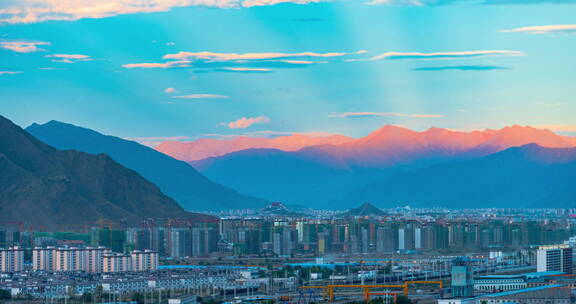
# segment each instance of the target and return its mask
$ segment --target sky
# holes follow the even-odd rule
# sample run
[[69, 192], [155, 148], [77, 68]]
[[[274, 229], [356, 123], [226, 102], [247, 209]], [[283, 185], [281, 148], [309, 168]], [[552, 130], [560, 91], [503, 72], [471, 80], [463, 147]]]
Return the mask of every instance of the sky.
[[56, 120], [91, 128], [107, 134], [146, 141], [191, 140], [201, 137], [225, 138], [238, 135], [273, 136], [295, 133], [319, 134], [336, 133], [360, 137], [388, 123], [423, 130], [432, 126], [463, 130], [501, 127], [516, 124], [544, 127], [563, 134], [576, 135], [576, 0], [368, 0], [364, 1], [278, 0], [60, 0], [0, 0], [0, 114], [22, 126]]

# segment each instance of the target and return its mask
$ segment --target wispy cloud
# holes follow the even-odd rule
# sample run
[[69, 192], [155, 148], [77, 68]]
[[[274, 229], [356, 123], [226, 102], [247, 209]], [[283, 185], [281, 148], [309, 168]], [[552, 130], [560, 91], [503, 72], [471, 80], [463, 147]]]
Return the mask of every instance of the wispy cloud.
[[78, 54], [50, 54], [52, 55], [47, 55], [43, 57], [50, 58], [52, 58], [51, 62], [70, 63], [75, 63], [81, 61], [91, 61], [93, 60], [90, 56]]
[[171, 61], [156, 63], [136, 63], [124, 64], [123, 67], [128, 68], [173, 68], [190, 67], [201, 72], [219, 71], [236, 72], [272, 72], [272, 68], [300, 68], [310, 66], [316, 64], [321, 64], [330, 63], [326, 60], [342, 57], [353, 56], [366, 53], [366, 51], [363, 50], [355, 52], [331, 52], [323, 53], [311, 52], [289, 53], [273, 53], [269, 52], [257, 53], [220, 53], [203, 51], [201, 52], [181, 52], [170, 54], [166, 54], [161, 58]]
[[19, 71], [0, 71], [0, 75], [7, 75], [20, 74], [23, 72]]
[[136, 63], [126, 64], [122, 65], [122, 67], [131, 69], [132, 68], [168, 68], [185, 67], [189, 67], [190, 65], [190, 61], [186, 60], [180, 60], [178, 61], [171, 61], [163, 63]]
[[165, 141], [185, 141], [190, 139], [190, 137], [186, 136], [160, 136], [156, 137], [128, 137], [123, 139], [139, 142], [137, 143], [151, 147], [154, 147], [161, 143]]
[[184, 95], [174, 96], [171, 98], [188, 99], [222, 99], [229, 98], [229, 96], [222, 95], [216, 94], [192, 94], [188, 95]]
[[266, 6], [284, 3], [304, 4], [316, 2], [320, 2], [322, 0], [97, 0], [99, 1], [89, 0], [59, 1], [49, 0], [35, 0], [33, 1], [23, 0], [8, 1], [0, 2], [0, 23], [8, 23], [12, 24], [25, 23], [34, 23], [52, 20], [62, 20], [71, 21], [86, 18], [103, 18], [126, 14], [144, 13], [165, 12], [177, 7], [198, 6], [225, 8], [238, 8], [243, 7]]
[[362, 54], [367, 52], [362, 50], [354, 53], [337, 52], [321, 53], [312, 52], [290, 53], [245, 53], [241, 54], [237, 53], [219, 53], [202, 51], [204, 52], [181, 52], [173, 54], [168, 54], [162, 57], [165, 59], [194, 60], [232, 61], [241, 60], [264, 60], [277, 59], [300, 58], [310, 58], [319, 57], [323, 58], [334, 57], [339, 57], [354, 54]]
[[479, 71], [502, 70], [509, 70], [510, 68], [502, 66], [497, 66], [477, 65], [458, 65], [454, 66], [445, 66], [423, 67], [415, 68], [412, 70], [417, 71], [444, 71], [448, 70], [465, 71]]
[[241, 68], [243, 67], [236, 68], [230, 67], [228, 68], [223, 68], [214, 70], [217, 71], [227, 72], [246, 73], [267, 73], [272, 72], [272, 69], [266, 68]]
[[320, 137], [339, 136], [343, 136], [339, 134], [321, 131], [296, 132], [286, 131], [262, 130], [255, 131], [245, 132], [241, 134], [225, 134], [213, 133], [203, 134], [197, 138], [206, 138], [208, 137], [220, 139], [231, 139], [244, 136], [253, 137], [266, 137], [271, 138], [283, 136], [301, 135], [313, 137]]
[[[13, 40], [0, 40], [0, 48], [8, 49], [9, 50], [20, 53], [30, 53], [42, 51], [46, 51], [43, 49], [37, 46], [50, 45], [50, 42], [36, 41]], [[1, 9], [0, 14], [1, 16]]]
[[516, 28], [508, 30], [501, 30], [501, 32], [507, 32], [509, 33], [518, 32], [534, 34], [539, 34], [562, 33], [576, 33], [576, 24], [571, 25], [554, 25], [532, 26]]
[[388, 52], [366, 59], [352, 59], [348, 61], [379, 60], [390, 60], [413, 59], [459, 59], [492, 56], [521, 56], [525, 54], [519, 51], [501, 50], [479, 50], [477, 51], [447, 52], [422, 53], [420, 52]]
[[429, 6], [452, 5], [454, 4], [459, 5], [467, 5], [499, 4], [533, 4], [544, 3], [571, 4], [576, 3], [576, 0], [371, 0], [365, 4], [374, 5], [382, 5], [405, 6]]
[[390, 117], [401, 117], [422, 118], [441, 118], [445, 115], [433, 114], [412, 114], [392, 112], [334, 112], [329, 114], [329, 117], [348, 118], [362, 118], [379, 117], [383, 116]]
[[304, 4], [315, 3], [323, 2], [323, 0], [246, 0], [242, 1], [242, 7], [266, 6], [275, 5], [277, 4], [284, 3]]
[[232, 129], [244, 129], [256, 124], [263, 124], [268, 123], [271, 121], [269, 117], [265, 116], [260, 116], [256, 117], [243, 117], [234, 121], [227, 123], [225, 123], [225, 125]]

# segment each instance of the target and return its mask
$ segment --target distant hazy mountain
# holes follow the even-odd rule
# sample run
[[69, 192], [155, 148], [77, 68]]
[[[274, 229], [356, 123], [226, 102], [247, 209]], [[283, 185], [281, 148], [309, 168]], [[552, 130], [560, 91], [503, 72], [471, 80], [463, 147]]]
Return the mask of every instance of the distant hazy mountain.
[[481, 158], [436, 165], [414, 172], [395, 175], [379, 183], [373, 183], [353, 192], [334, 204], [338, 206], [347, 206], [361, 202], [369, 201], [380, 207], [392, 207], [402, 205], [421, 207], [439, 206], [453, 208], [476, 208], [495, 207], [508, 208], [531, 207], [554, 207], [571, 208], [576, 207], [576, 148], [546, 148], [533, 144], [513, 148]]
[[94, 155], [75, 151], [60, 151], [40, 141], [0, 115], [0, 221], [21, 222], [28, 226], [43, 227], [47, 229], [61, 229], [67, 227], [77, 227], [89, 223], [95, 223], [101, 219], [117, 221], [124, 219], [129, 223], [138, 224], [144, 218], [186, 217], [190, 216], [177, 203], [165, 195], [153, 184], [146, 180], [137, 173], [122, 166], [105, 154]]
[[[441, 163], [458, 161], [482, 157], [513, 147], [534, 143], [548, 147], [574, 147], [569, 138], [560, 136], [549, 131], [525, 126], [512, 126], [497, 130], [463, 132], [434, 128], [419, 132], [395, 126], [386, 126], [366, 136], [340, 144], [311, 146], [292, 152], [264, 149], [250, 149], [192, 162], [191, 164], [212, 179], [241, 192], [252, 195], [280, 201], [290, 204], [302, 204], [319, 207], [332, 206], [329, 202], [366, 184], [383, 180], [390, 175], [406, 171], [410, 172]], [[367, 200], [350, 202], [356, 204]], [[349, 208], [349, 204], [340, 207]]]
[[298, 134], [287, 136], [283, 136], [274, 138], [256, 137], [249, 137], [243, 136], [231, 139], [224, 140], [214, 139], [201, 139], [190, 142], [184, 142], [166, 141], [157, 146], [156, 149], [161, 152], [171, 156], [177, 159], [189, 162], [222, 155], [243, 150], [261, 148], [282, 150], [283, 151], [295, 151], [310, 146], [331, 144], [334, 145], [341, 144], [353, 140], [352, 138], [340, 135], [324, 136], [313, 136]]
[[342, 215], [347, 216], [352, 216], [350, 217], [359, 216], [382, 216], [386, 214], [385, 212], [380, 209], [369, 203], [363, 203], [363, 204], [356, 208], [352, 209]]
[[385, 170], [365, 168], [350, 168], [338, 159], [326, 154], [318, 154], [314, 151], [303, 150], [298, 152], [286, 152], [278, 150], [264, 149], [252, 149], [232, 153], [219, 157], [210, 158], [190, 163], [195, 167], [212, 179], [248, 195], [257, 195], [273, 201], [280, 201], [289, 204], [305, 205], [312, 207], [329, 207], [324, 204], [362, 186], [371, 181], [382, 179], [388, 176], [388, 171], [395, 173], [396, 169]]
[[154, 183], [165, 193], [176, 200], [185, 210], [213, 210], [243, 208], [258, 208], [266, 205], [267, 201], [246, 196], [211, 181], [198, 172], [188, 164], [170, 157], [153, 149], [134, 142], [111, 136], [107, 136], [92, 130], [54, 121], [42, 125], [34, 124], [25, 130], [45, 142], [59, 149], [66, 150], [75, 150], [90, 153], [105, 153], [121, 164], [137, 172], [147, 179]]

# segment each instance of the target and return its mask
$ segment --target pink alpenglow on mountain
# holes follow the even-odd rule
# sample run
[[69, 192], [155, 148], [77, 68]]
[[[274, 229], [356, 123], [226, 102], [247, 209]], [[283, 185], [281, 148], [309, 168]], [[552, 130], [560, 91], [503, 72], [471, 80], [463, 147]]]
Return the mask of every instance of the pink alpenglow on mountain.
[[321, 159], [328, 155], [333, 159], [347, 160], [356, 165], [363, 166], [388, 166], [407, 163], [423, 158], [448, 157], [469, 152], [473, 155], [486, 155], [498, 152], [509, 148], [533, 143], [547, 148], [564, 148], [576, 146], [576, 138], [558, 135], [549, 130], [516, 125], [496, 130], [489, 129], [478, 131], [457, 131], [440, 128], [432, 128], [419, 132], [393, 125], [387, 125], [361, 138], [355, 139], [340, 135], [317, 137], [299, 134], [274, 138], [254, 137], [238, 137], [230, 140], [202, 139], [191, 142], [163, 142], [155, 149], [177, 159], [190, 162], [224, 155], [243, 150], [259, 148], [277, 149], [284, 151], [298, 151], [305, 148], [308, 155], [318, 155]]
[[539, 129], [528, 126], [513, 125], [513, 126], [506, 127], [494, 133], [491, 138], [477, 147], [476, 150], [483, 151], [487, 154], [493, 153], [504, 150], [511, 147], [515, 147], [533, 143], [543, 147], [552, 148], [566, 148], [575, 146], [576, 143], [571, 142], [569, 138], [556, 134], [549, 130], [545, 129]]
[[190, 142], [184, 142], [166, 141], [157, 146], [156, 150], [183, 161], [194, 161], [212, 157], [225, 155], [230, 153], [248, 149], [255, 149], [259, 148], [276, 149], [284, 151], [296, 151], [309, 146], [328, 145], [339, 145], [353, 140], [353, 138], [341, 135], [319, 136], [314, 136], [298, 134], [294, 134], [289, 136], [283, 136], [274, 138], [241, 136], [231, 139], [222, 140], [205, 138]]

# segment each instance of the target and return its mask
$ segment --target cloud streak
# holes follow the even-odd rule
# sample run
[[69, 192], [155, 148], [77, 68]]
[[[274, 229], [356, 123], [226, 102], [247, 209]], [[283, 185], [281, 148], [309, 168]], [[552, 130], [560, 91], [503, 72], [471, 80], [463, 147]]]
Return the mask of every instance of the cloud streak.
[[551, 25], [535, 26], [521, 27], [508, 30], [501, 30], [500, 32], [512, 33], [516, 33], [518, 32], [522, 33], [537, 34], [563, 33], [576, 33], [576, 24], [571, 25]]
[[216, 94], [188, 94], [190, 95], [186, 95], [172, 96], [172, 98], [185, 99], [225, 99], [230, 97], [228, 96]]
[[502, 70], [509, 70], [510, 68], [502, 66], [497, 66], [475, 65], [457, 65], [455, 66], [444, 66], [424, 67], [414, 68], [413, 71], [447, 71], [451, 70], [456, 71], [479, 71]]
[[20, 74], [23, 72], [19, 71], [0, 71], [0, 75], [9, 75]]
[[68, 63], [74, 63], [82, 61], [91, 61], [93, 60], [90, 56], [78, 54], [50, 54], [52, 55], [47, 55], [43, 57], [50, 58], [52, 58], [51, 62]]
[[368, 52], [363, 50], [355, 52], [331, 52], [323, 53], [311, 52], [289, 53], [274, 53], [270, 52], [254, 53], [220, 53], [203, 51], [201, 52], [181, 52], [170, 54], [166, 54], [162, 58], [170, 61], [157, 63], [132, 63], [121, 65], [125, 68], [175, 68], [190, 67], [203, 72], [217, 71], [226, 72], [242, 72], [246, 73], [251, 72], [272, 72], [272, 68], [299, 68], [311, 66], [317, 64], [323, 64], [331, 62], [325, 60], [341, 57], [359, 55]]
[[12, 40], [11, 40], [0, 40], [0, 48], [9, 50], [20, 53], [30, 53], [42, 51], [46, 51], [43, 49], [37, 46], [50, 45], [50, 42], [36, 41]]
[[229, 128], [234, 129], [244, 129], [256, 124], [263, 124], [268, 123], [272, 120], [269, 117], [265, 116], [260, 116], [256, 117], [243, 117], [234, 121], [230, 122], [226, 124]]
[[371, 0], [365, 4], [372, 5], [380, 5], [403, 6], [429, 6], [452, 5], [485, 5], [508, 4], [533, 4], [544, 3], [551, 4], [549, 3], [564, 4], [572, 4], [576, 3], [576, 0]]
[[[9, 24], [35, 23], [53, 20], [62, 21], [73, 21], [87, 18], [98, 19], [127, 14], [146, 13], [166, 12], [175, 8], [196, 6], [222, 8], [222, 9], [247, 8], [259, 6], [270, 6], [285, 3], [299, 4], [299, 5], [322, 2], [330, 0], [100, 0], [96, 1], [92, 0], [57, 1], [53, 0], [12, 0], [8, 1], [0, 1], [0, 23]], [[377, 5], [426, 6], [461, 4], [519, 4], [552, 3], [571, 4], [576, 2], [576, 0], [371, 0], [365, 4]]]
[[59, 1], [48, 0], [16, 0], [0, 2], [0, 23], [16, 24], [25, 23], [36, 23], [50, 20], [71, 21], [87, 18], [92, 18], [96, 19], [109, 17], [126, 14], [163, 12], [169, 11], [174, 8], [182, 7], [197, 6], [225, 8], [234, 8], [275, 5], [281, 3], [305, 4], [323, 1], [321, 0], [97, 0], [99, 1], [89, 0]]
[[227, 68], [215, 69], [214, 71], [224, 72], [239, 73], [269, 73], [273, 71], [272, 69], [266, 68], [244, 68], [240, 67], [236, 68], [232, 67]]
[[380, 60], [388, 60], [421, 59], [461, 59], [481, 57], [492, 56], [521, 56], [525, 54], [519, 51], [501, 50], [479, 50], [477, 51], [447, 52], [421, 53], [423, 52], [388, 52], [366, 59], [348, 60], [351, 61], [356, 61], [369, 60], [373, 61]]
[[422, 118], [441, 118], [445, 115], [433, 114], [412, 114], [392, 112], [334, 112], [329, 114], [329, 117], [345, 118], [349, 118], [353, 119], [358, 118], [384, 117], [401, 117]]
[[362, 54], [367, 52], [363, 50], [353, 53], [338, 52], [322, 53], [311, 52], [291, 53], [245, 53], [241, 54], [237, 53], [219, 53], [202, 51], [204, 52], [181, 52], [173, 54], [168, 54], [162, 57], [164, 59], [193, 60], [227, 61], [248, 60], [265, 60], [278, 59], [301, 58], [315, 58], [319, 57], [321, 58], [338, 57], [355, 54]]
[[142, 68], [146, 69], [153, 68], [161, 68], [166, 69], [170, 68], [189, 67], [190, 65], [190, 61], [185, 60], [181, 60], [179, 61], [171, 61], [163, 63], [134, 63], [126, 64], [122, 65], [122, 67], [130, 69], [135, 68]]

